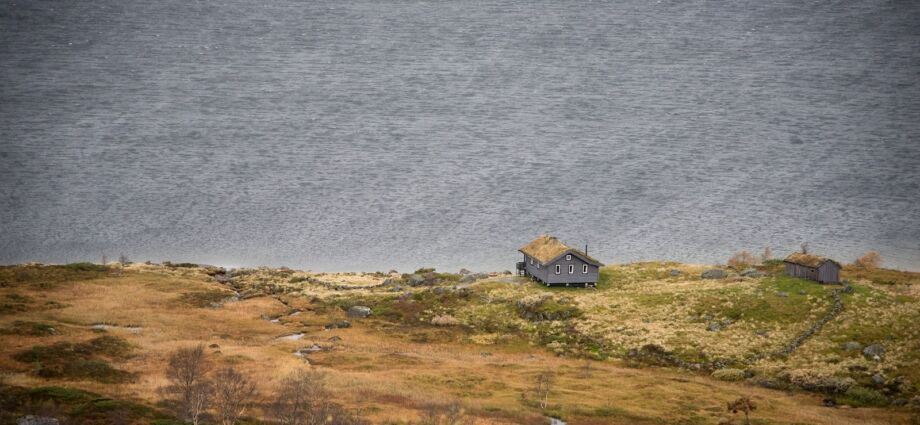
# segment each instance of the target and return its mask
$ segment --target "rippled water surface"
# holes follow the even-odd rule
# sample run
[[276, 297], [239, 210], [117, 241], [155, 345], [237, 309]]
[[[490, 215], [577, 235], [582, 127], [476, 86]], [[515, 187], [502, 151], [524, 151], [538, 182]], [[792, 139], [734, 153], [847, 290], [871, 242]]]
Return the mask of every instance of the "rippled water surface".
[[609, 262], [662, 258], [699, 262], [724, 261], [733, 251], [771, 246], [780, 255], [809, 240], [813, 250], [849, 261], [866, 249], [878, 249], [891, 267], [920, 268], [920, 1], [890, 1], [482, 1], [49, 1], [1, 0], [0, 15], [0, 262], [100, 260], [101, 255], [233, 265], [284, 265], [321, 270], [404, 270], [428, 264], [441, 268], [508, 269], [518, 257], [515, 249], [541, 232], [551, 232]]

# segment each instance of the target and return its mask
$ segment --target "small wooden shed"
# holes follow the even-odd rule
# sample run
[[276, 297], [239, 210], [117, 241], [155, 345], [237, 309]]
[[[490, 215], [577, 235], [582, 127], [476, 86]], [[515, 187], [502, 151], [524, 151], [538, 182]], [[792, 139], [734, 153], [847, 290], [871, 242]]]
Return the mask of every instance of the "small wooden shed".
[[787, 275], [816, 281], [820, 283], [839, 283], [839, 279], [840, 271], [842, 267], [840, 263], [830, 259], [812, 254], [802, 253], [793, 253], [784, 260]]
[[519, 273], [539, 281], [547, 286], [556, 285], [573, 286], [596, 287], [599, 277], [599, 269], [603, 264], [591, 257], [585, 252], [569, 247], [553, 236], [541, 235], [518, 250], [524, 255], [524, 261], [516, 263]]

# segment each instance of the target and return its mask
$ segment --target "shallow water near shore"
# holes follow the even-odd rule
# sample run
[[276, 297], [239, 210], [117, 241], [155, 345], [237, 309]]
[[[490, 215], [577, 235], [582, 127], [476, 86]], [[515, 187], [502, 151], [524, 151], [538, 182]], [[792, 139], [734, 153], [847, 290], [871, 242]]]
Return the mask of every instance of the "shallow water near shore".
[[0, 13], [0, 263], [94, 261], [124, 253], [132, 259], [185, 261], [232, 266], [281, 265], [318, 270], [408, 270], [427, 265], [441, 269], [512, 270], [519, 247], [541, 232], [550, 232], [606, 262], [665, 258], [688, 262], [724, 262], [733, 251], [771, 246], [778, 256], [809, 240], [812, 250], [848, 262], [868, 249], [880, 250], [888, 266], [920, 270], [920, 82], [920, 3], [891, 1], [823, 2], [738, 2], [410, 1], [151, 2], [105, 0], [92, 2], [2, 2]]

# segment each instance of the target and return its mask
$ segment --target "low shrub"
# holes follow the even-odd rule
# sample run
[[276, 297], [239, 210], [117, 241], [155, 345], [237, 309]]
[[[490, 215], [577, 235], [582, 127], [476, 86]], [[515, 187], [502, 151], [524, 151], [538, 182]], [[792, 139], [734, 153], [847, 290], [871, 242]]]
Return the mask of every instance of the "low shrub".
[[887, 405], [889, 401], [884, 395], [873, 389], [860, 386], [852, 386], [845, 392], [843, 397], [837, 400], [838, 403], [847, 404], [856, 407], [879, 407]]
[[23, 321], [15, 321], [10, 327], [0, 330], [0, 334], [27, 336], [46, 336], [53, 335], [57, 332], [54, 327], [48, 324], [35, 322]]
[[739, 369], [725, 368], [716, 370], [712, 374], [712, 376], [717, 379], [725, 381], [740, 381], [746, 378], [744, 370]]
[[34, 346], [27, 350], [14, 354], [13, 359], [23, 363], [30, 363], [34, 365], [33, 373], [38, 376], [46, 378], [75, 379], [86, 379], [106, 383], [113, 383], [130, 382], [134, 380], [134, 374], [115, 368], [99, 356], [116, 357], [122, 357], [128, 354], [131, 346], [121, 338], [106, 335], [86, 342], [77, 343], [61, 342], [48, 346]]

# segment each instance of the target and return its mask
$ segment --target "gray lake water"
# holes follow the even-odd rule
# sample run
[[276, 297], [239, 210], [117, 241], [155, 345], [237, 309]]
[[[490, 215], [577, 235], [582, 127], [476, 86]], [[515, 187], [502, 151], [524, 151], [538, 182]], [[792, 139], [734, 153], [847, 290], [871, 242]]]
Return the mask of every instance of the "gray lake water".
[[406, 270], [425, 265], [446, 269], [504, 270], [513, 268], [518, 246], [547, 231], [576, 246], [589, 242], [591, 254], [606, 262], [658, 259], [723, 263], [733, 251], [771, 248], [780, 256], [808, 240], [813, 251], [849, 262], [867, 249], [879, 250], [889, 266], [920, 270], [920, 2], [910, 0], [566, 1], [253, 1], [125, 0], [53, 1], [1, 0], [0, 17], [0, 262], [100, 260], [101, 256], [232, 265], [281, 265], [318, 270]]

